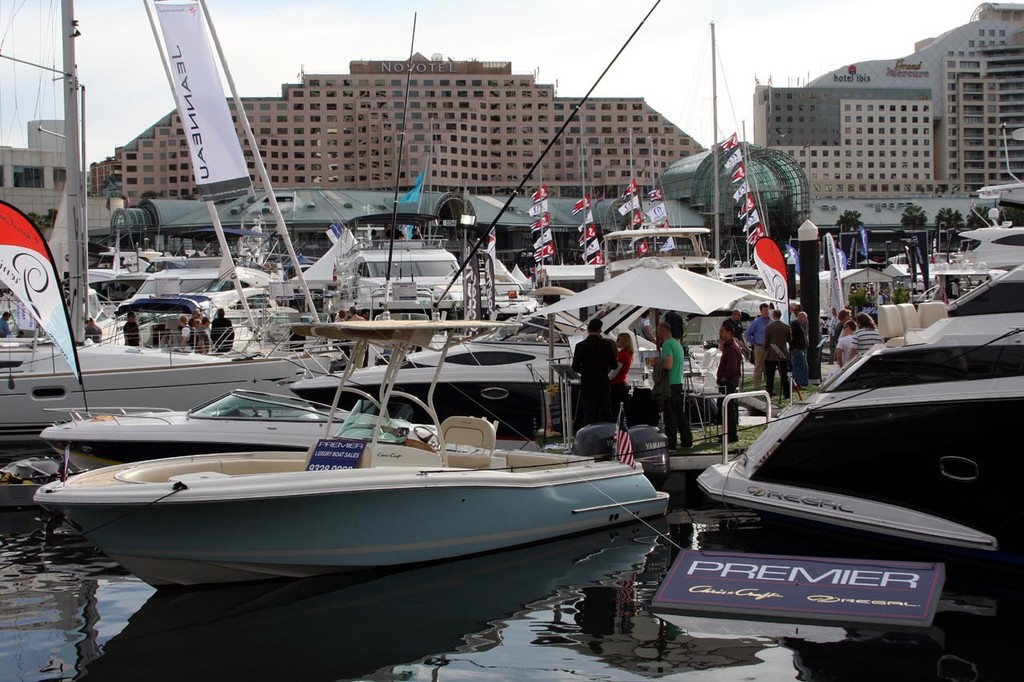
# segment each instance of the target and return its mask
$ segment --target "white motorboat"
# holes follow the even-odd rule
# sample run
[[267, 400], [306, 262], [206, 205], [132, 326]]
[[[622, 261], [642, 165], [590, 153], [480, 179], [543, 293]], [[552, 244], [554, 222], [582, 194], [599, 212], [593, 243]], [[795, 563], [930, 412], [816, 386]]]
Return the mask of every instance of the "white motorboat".
[[300, 399], [292, 395], [281, 395], [241, 389], [237, 389], [185, 411], [122, 408], [104, 412], [71, 410], [68, 420], [46, 427], [39, 436], [60, 454], [68, 447], [72, 463], [84, 469], [162, 457], [237, 451], [270, 450], [292, 450], [305, 452], [314, 441], [326, 434], [330, 407]]
[[323, 439], [307, 452], [252, 452], [180, 457], [103, 468], [40, 488], [35, 501], [65, 516], [106, 553], [142, 579], [154, 585], [228, 582], [287, 576], [295, 577], [450, 559], [618, 525], [667, 512], [668, 494], [656, 491], [641, 469], [618, 461], [563, 454], [498, 450], [494, 424], [486, 419], [454, 416], [438, 424], [431, 393], [425, 402], [395, 389], [394, 378], [409, 349], [426, 344], [435, 333], [454, 334], [497, 327], [500, 323], [460, 321], [370, 321], [296, 326], [300, 334], [355, 341], [357, 354], [372, 340], [391, 347], [390, 380], [383, 385], [379, 399], [348, 386], [349, 369], [339, 390], [355, 391], [380, 406], [398, 397], [418, 403], [432, 418], [439, 444], [432, 447], [410, 422], [390, 416], [385, 409], [372, 421], [364, 414], [351, 415], [339, 431], [340, 439]]
[[1024, 263], [1024, 227], [994, 226], [959, 232], [958, 237], [968, 241], [968, 249], [965, 255], [968, 263], [980, 268], [1009, 269]]
[[944, 557], [966, 557], [1013, 565], [1019, 570], [1024, 563], [1024, 524], [1014, 499], [1024, 480], [1010, 445], [1000, 446], [1009, 422], [1024, 406], [1024, 270], [1018, 269], [975, 289], [950, 306], [949, 316], [906, 338], [906, 346], [883, 348], [860, 358], [833, 375], [807, 403], [795, 405], [769, 426], [739, 459], [710, 467], [697, 479], [701, 488], [713, 498], [781, 518], [926, 546]]
[[[458, 345], [447, 351], [425, 350], [409, 354], [397, 378], [397, 387], [425, 402], [433, 386], [435, 410], [440, 421], [454, 415], [468, 415], [497, 421], [499, 438], [508, 443], [530, 441], [544, 424], [543, 401], [549, 378], [548, 368], [553, 354], [556, 361], [566, 362], [569, 354], [565, 335], [556, 330], [554, 342], [549, 345], [547, 324], [530, 322], [515, 328], [508, 327]], [[302, 379], [289, 386], [290, 390], [303, 399], [330, 404], [337, 390], [340, 373]], [[376, 395], [390, 376], [387, 366], [370, 366], [353, 371], [349, 380], [354, 385]], [[342, 395], [340, 406], [347, 409], [360, 397], [354, 393]], [[417, 405], [414, 420], [426, 422], [429, 418]], [[435, 376], [439, 369], [440, 374], [435, 386]]]
[[307, 369], [296, 359], [285, 357], [241, 358], [102, 344], [79, 347], [78, 354], [82, 375], [82, 386], [60, 354], [50, 343], [22, 343], [9, 341], [0, 343], [0, 438], [24, 440], [37, 437], [41, 430], [55, 422], [55, 411], [86, 410], [109, 406], [155, 407], [181, 410], [240, 386], [270, 392], [280, 391], [281, 386], [307, 375]]

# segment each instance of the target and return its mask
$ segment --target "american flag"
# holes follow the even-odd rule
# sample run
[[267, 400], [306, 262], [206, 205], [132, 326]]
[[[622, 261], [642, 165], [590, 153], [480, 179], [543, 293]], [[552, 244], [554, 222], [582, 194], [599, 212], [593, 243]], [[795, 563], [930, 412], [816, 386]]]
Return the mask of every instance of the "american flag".
[[623, 407], [620, 404], [620, 408], [616, 426], [615, 439], [617, 453], [619, 461], [630, 466], [635, 469], [636, 468], [632, 445]]

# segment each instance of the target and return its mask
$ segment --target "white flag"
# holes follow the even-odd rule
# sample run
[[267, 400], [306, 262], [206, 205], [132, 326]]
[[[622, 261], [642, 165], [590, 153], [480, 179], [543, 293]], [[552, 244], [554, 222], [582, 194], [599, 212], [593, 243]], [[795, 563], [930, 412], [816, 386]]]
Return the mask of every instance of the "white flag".
[[736, 190], [733, 196], [734, 201], [738, 201], [742, 198], [749, 193], [749, 185], [747, 181], [744, 181]]
[[658, 251], [665, 252], [675, 249], [674, 237], [668, 237]]
[[760, 222], [758, 211], [755, 208], [750, 214], [747, 219], [744, 226], [744, 230], [748, 230], [752, 227]]
[[589, 242], [584, 251], [584, 257], [588, 257], [592, 255], [597, 252], [600, 248], [600, 244], [599, 240], [595, 239]]
[[553, 236], [550, 228], [542, 230], [538, 238], [534, 243], [534, 248], [537, 249], [550, 242], [553, 241]]
[[652, 223], [657, 223], [661, 220], [667, 218], [667, 210], [664, 203], [658, 203], [645, 213]]
[[546, 198], [532, 205], [529, 210], [529, 215], [533, 217], [537, 217], [542, 215], [548, 212], [548, 201]]
[[625, 216], [628, 212], [639, 208], [640, 204], [639, 196], [633, 196], [618, 208], [619, 214]]
[[742, 155], [741, 150], [737, 149], [725, 162], [725, 169], [730, 170], [742, 160]]
[[184, 4], [156, 4], [156, 10], [161, 26], [166, 54], [170, 67], [177, 108], [189, 147], [192, 169], [200, 199], [208, 201], [248, 194], [252, 189], [249, 174], [209, 42], [199, 5], [195, 2]]

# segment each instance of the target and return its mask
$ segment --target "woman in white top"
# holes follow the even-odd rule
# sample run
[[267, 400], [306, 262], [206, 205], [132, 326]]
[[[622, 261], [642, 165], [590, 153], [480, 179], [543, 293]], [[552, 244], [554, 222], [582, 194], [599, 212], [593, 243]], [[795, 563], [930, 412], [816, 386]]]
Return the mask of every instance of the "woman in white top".
[[837, 364], [840, 368], [853, 359], [855, 352], [853, 349], [853, 336], [856, 330], [856, 323], [852, 320], [847, 320], [843, 326], [838, 340], [836, 344], [836, 360]]

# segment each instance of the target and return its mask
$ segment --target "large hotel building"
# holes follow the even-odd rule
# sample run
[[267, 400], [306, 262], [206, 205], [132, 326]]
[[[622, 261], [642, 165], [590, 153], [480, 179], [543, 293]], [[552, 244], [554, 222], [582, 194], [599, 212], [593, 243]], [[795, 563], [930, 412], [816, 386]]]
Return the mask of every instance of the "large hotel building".
[[1003, 138], [1007, 130], [1010, 169], [1024, 170], [1024, 141], [1014, 141], [1008, 134], [1024, 125], [1024, 4], [986, 3], [977, 8], [970, 22], [934, 38], [919, 41], [911, 54], [900, 58], [847, 64], [800, 87], [774, 87], [769, 83], [756, 85], [754, 99], [754, 143], [786, 152], [798, 161], [806, 173], [812, 198], [879, 198], [972, 193], [984, 186], [1009, 181]]
[[[510, 62], [452, 61], [435, 54], [430, 60], [418, 54], [410, 61], [351, 61], [349, 74], [302, 74], [300, 83], [283, 84], [281, 96], [241, 98], [274, 188], [313, 186], [328, 189], [393, 189], [396, 184], [407, 189], [430, 164], [425, 188], [482, 194], [505, 193], [516, 187], [569, 117], [580, 98], [558, 97], [553, 85], [537, 83], [533, 74], [514, 74]], [[642, 185], [651, 186], [660, 171], [673, 162], [702, 149], [693, 139], [639, 98], [595, 98], [588, 101], [533, 174], [532, 185], [545, 182], [554, 196], [579, 196], [583, 193], [618, 195], [634, 174]], [[173, 111], [115, 153], [121, 167], [122, 191], [131, 201], [143, 195], [188, 199], [196, 195], [185, 137], [178, 113]], [[254, 184], [261, 185], [238, 116], [234, 116]], [[402, 124], [406, 144], [399, 169]]]

